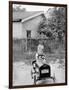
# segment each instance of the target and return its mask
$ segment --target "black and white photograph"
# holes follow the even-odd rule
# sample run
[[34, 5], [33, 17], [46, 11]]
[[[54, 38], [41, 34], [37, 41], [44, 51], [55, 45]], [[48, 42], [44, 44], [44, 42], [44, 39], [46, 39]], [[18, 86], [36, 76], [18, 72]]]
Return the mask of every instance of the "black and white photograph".
[[62, 4], [63, 5], [51, 4], [47, 4], [31, 3], [21, 2], [23, 3], [14, 3], [14, 1], [11, 5], [12, 11], [10, 8], [10, 11], [12, 15], [8, 17], [10, 17], [10, 28], [11, 26], [10, 37], [11, 41], [9, 42], [11, 43], [10, 48], [11, 48], [10, 51], [11, 52], [10, 57], [10, 74], [9, 74], [11, 79], [10, 79], [12, 83], [12, 87], [25, 86], [45, 86], [50, 85], [48, 86], [55, 85], [53, 86], [57, 85], [62, 84], [60, 85], [65, 85], [67, 81], [66, 78], [67, 80], [66, 74], [67, 76], [67, 55], [66, 57], [67, 49], [67, 12], [67, 6]]

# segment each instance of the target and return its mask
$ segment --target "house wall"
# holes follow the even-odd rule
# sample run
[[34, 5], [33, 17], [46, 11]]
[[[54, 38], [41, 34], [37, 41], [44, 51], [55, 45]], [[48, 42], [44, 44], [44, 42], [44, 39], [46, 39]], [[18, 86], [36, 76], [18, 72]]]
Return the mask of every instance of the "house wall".
[[[22, 27], [23, 31], [22, 29], [23, 32], [21, 32], [26, 34], [24, 34], [25, 36], [25, 38], [27, 38], [27, 30], [31, 30], [31, 38], [36, 38], [38, 33], [37, 32], [40, 21], [44, 20], [43, 19], [41, 15], [39, 16], [38, 16], [25, 22], [23, 22]], [[24, 30], [25, 30], [25, 31], [24, 32]], [[24, 37], [24, 36], [23, 36], [23, 37]]]
[[13, 22], [13, 38], [18, 39], [22, 38], [22, 23], [18, 22]]
[[23, 22], [13, 22], [13, 38], [20, 39], [28, 38], [27, 37], [27, 30], [31, 30], [31, 38], [36, 38], [37, 36], [37, 32], [40, 21], [44, 20], [43, 19], [41, 15], [39, 16], [38, 16], [29, 20], [26, 21], [22, 23]]

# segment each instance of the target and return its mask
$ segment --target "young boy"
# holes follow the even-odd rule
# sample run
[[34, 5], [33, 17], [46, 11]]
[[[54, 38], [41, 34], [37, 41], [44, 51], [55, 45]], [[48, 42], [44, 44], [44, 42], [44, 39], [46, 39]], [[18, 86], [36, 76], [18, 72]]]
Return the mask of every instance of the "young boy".
[[35, 72], [37, 72], [37, 79], [39, 76], [39, 67], [40, 67], [45, 64], [46, 64], [45, 56], [43, 52], [44, 47], [42, 43], [39, 43], [38, 47], [37, 48], [37, 52], [35, 56], [36, 60], [34, 61], [33, 61], [32, 65], [33, 63], [32, 73], [31, 71], [32, 77], [33, 78]]
[[36, 63], [39, 67], [46, 63], [45, 56], [45, 54], [43, 52], [44, 47], [42, 43], [40, 43], [37, 48], [37, 52], [35, 58], [36, 56]]

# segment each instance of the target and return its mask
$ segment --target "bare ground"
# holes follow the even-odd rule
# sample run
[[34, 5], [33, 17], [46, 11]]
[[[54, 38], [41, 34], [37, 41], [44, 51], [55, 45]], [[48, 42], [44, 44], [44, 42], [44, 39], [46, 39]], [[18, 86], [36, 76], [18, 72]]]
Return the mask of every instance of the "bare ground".
[[[31, 70], [32, 66], [31, 65], [27, 65], [25, 62], [21, 61], [17, 62], [14, 62], [13, 67], [13, 86], [27, 85], [31, 85], [35, 84], [33, 83], [33, 79], [31, 77]], [[64, 61], [66, 60], [62, 59], [63, 64], [62, 62], [61, 64], [59, 59], [58, 58], [55, 62], [53, 61], [52, 61], [49, 63], [51, 67], [51, 76], [53, 76], [55, 72], [56, 82], [54, 83], [64, 83], [65, 81], [65, 65], [64, 64], [65, 62]], [[53, 83], [51, 80], [41, 80], [43, 81], [38, 81], [37, 84], [45, 84], [50, 83], [48, 84]]]

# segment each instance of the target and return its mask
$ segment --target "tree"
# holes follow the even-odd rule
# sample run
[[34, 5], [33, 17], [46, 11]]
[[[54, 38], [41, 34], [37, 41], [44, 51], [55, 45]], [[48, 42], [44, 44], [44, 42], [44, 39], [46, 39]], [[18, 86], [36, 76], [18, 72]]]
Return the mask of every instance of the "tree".
[[62, 7], [57, 7], [49, 9], [47, 13], [49, 12], [49, 16], [50, 14], [49, 18], [46, 19], [46, 21], [42, 21], [39, 26], [38, 33], [41, 34], [42, 33], [48, 37], [54, 39], [59, 38], [57, 39], [61, 42], [63, 38], [63, 36], [65, 32], [65, 9]]
[[26, 8], [22, 8], [22, 6], [20, 5], [15, 5], [17, 4], [13, 5], [13, 10], [16, 11], [24, 11], [22, 12], [26, 11]]

